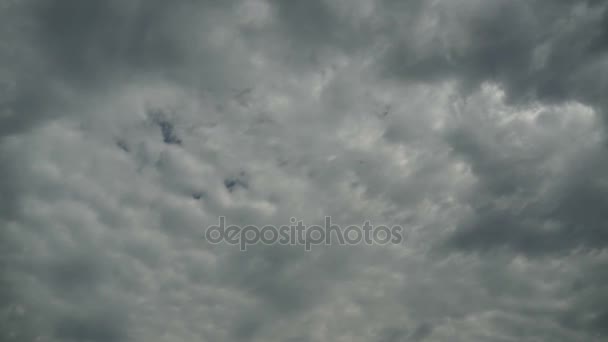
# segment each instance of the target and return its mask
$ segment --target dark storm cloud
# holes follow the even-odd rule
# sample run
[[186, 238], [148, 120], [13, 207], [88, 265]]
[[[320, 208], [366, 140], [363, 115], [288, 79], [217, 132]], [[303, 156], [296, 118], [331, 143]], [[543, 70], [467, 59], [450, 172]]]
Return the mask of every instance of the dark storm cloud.
[[[485, 82], [497, 83], [505, 90], [507, 103], [517, 105], [566, 103], [570, 101], [582, 102], [603, 113], [608, 109], [605, 95], [608, 91], [606, 68], [608, 20], [607, 4], [603, 1], [496, 1], [479, 3], [471, 1], [454, 1], [437, 7], [437, 25], [425, 40], [423, 49], [412, 48], [408, 40], [388, 50], [384, 68], [386, 76], [426, 82], [449, 79], [456, 80], [467, 93]], [[504, 246], [530, 254], [562, 252], [577, 248], [604, 248], [608, 242], [608, 235], [605, 231], [608, 191], [604, 185], [604, 175], [608, 169], [602, 149], [578, 161], [581, 165], [569, 175], [560, 178], [553, 191], [539, 199], [537, 186], [545, 176], [539, 167], [545, 161], [543, 156], [530, 156], [525, 153], [502, 157], [498, 150], [489, 150], [485, 142], [475, 142], [475, 123], [448, 137], [448, 142], [471, 166], [474, 173], [482, 181], [473, 205], [476, 215], [456, 233], [451, 244], [466, 249], [489, 249]], [[512, 202], [511, 206], [495, 205], [497, 199], [510, 197]], [[543, 230], [538, 227], [549, 224], [557, 224], [555, 230]], [[521, 203], [527, 203], [523, 209], [519, 208]]]
[[[477, 117], [473, 111], [469, 112], [471, 122], [463, 124], [449, 134], [447, 139], [456, 157], [467, 163], [476, 179], [475, 189], [466, 200], [472, 213], [457, 223], [456, 231], [444, 242], [450, 252], [478, 253], [488, 259], [487, 264], [492, 264], [492, 256], [503, 254], [514, 256], [519, 255], [548, 262], [573, 255], [601, 253], [608, 244], [607, 224], [608, 194], [605, 175], [608, 169], [601, 118], [597, 118], [586, 134], [576, 133], [576, 124], [562, 124], [565, 130], [559, 139], [524, 141], [523, 146], [518, 144], [517, 139], [530, 134], [518, 131], [517, 126], [506, 128], [497, 128], [485, 131], [483, 115]], [[601, 326], [605, 310], [593, 303], [603, 300], [606, 294], [601, 288], [604, 276], [596, 271], [581, 268], [576, 287], [565, 287], [562, 293], [574, 302], [567, 308], [549, 313], [550, 318], [562, 327], [604, 336], [605, 331]], [[543, 114], [536, 120], [537, 127], [550, 126], [569, 116], [577, 116], [575, 112], [561, 116], [555, 112], [545, 114], [552, 117], [553, 122], [549, 123]], [[486, 279], [486, 285], [498, 281], [494, 287], [502, 292], [509, 287], [504, 284], [511, 280], [499, 281], [500, 277], [493, 275]], [[580, 142], [589, 145], [568, 158], [569, 148]], [[588, 289], [583, 296], [580, 287]], [[479, 111], [487, 111], [486, 107], [480, 106]]]
[[475, 131], [465, 131], [451, 136], [449, 140], [456, 154], [464, 158], [471, 166], [472, 170], [479, 180], [477, 192], [470, 201], [475, 214], [455, 233], [449, 244], [463, 249], [488, 251], [497, 248], [504, 247], [530, 255], [565, 253], [575, 249], [604, 249], [608, 243], [608, 235], [605, 228], [608, 221], [606, 214], [608, 207], [608, 191], [605, 174], [608, 167], [603, 144], [587, 152], [570, 162], [564, 174], [552, 175], [547, 172], [550, 155], [525, 153], [508, 155], [489, 148], [484, 142], [475, 142]]
[[[464, 157], [480, 181], [478, 190], [472, 202], [475, 213], [468, 222], [463, 223], [461, 228], [455, 235], [450, 243], [460, 248], [469, 249], [491, 250], [496, 248], [507, 247], [519, 252], [534, 255], [549, 253], [563, 253], [575, 248], [604, 248], [608, 242], [608, 235], [605, 229], [608, 220], [605, 213], [608, 208], [608, 190], [605, 185], [605, 172], [608, 168], [608, 164], [602, 152], [602, 148], [574, 161], [575, 165], [564, 175], [555, 178], [550, 190], [543, 193], [543, 188], [547, 176], [542, 167], [546, 164], [547, 155], [518, 154], [502, 156], [482, 142], [475, 142], [475, 133], [469, 131], [452, 135], [450, 141], [456, 153]], [[505, 206], [503, 201], [508, 201], [509, 205]]]
[[486, 2], [462, 1], [447, 2], [437, 6], [437, 29], [428, 36], [428, 46], [422, 52], [406, 44], [397, 45], [390, 49], [386, 57], [385, 72], [387, 76], [426, 81], [438, 79], [453, 78], [468, 88], [473, 88], [486, 81], [498, 83], [504, 87], [509, 101], [517, 103], [538, 100], [546, 102], [582, 101], [591, 105], [600, 107], [605, 105], [606, 81], [604, 59], [608, 46], [606, 38], [608, 14], [605, 1], [499, 1]]
[[[594, 109], [600, 118], [596, 123], [601, 139], [594, 139], [592, 132], [580, 135], [580, 140], [594, 147], [579, 151], [576, 157], [567, 160], [565, 166], [554, 163], [577, 142], [565, 134], [562, 139], [550, 142], [530, 142], [526, 148], [514, 148], [516, 139], [526, 136], [515, 127], [508, 129], [486, 127], [483, 123], [488, 117], [476, 114], [471, 107], [458, 114], [469, 118], [448, 133], [446, 139], [456, 156], [467, 164], [476, 179], [475, 189], [466, 200], [472, 213], [456, 224], [456, 231], [445, 241], [449, 251], [479, 252], [492, 264], [492, 255], [503, 253], [547, 260], [577, 253], [591, 253], [604, 250], [608, 246], [607, 219], [608, 200], [606, 149], [604, 137], [608, 106], [605, 95], [608, 91], [607, 72], [608, 40], [608, 3], [604, 1], [493, 1], [487, 2], [454, 1], [442, 3], [426, 13], [435, 21], [431, 29], [421, 35], [402, 33], [401, 42], [392, 44], [379, 65], [385, 77], [410, 82], [430, 83], [448, 80], [458, 83], [464, 97], [468, 97], [484, 84], [497, 83], [505, 93], [505, 103], [523, 109], [541, 105], [553, 105], [580, 102]], [[579, 290], [569, 288], [563, 292], [575, 301], [566, 310], [554, 312], [550, 315], [560, 326], [604, 336], [605, 311], [593, 304], [606, 298], [605, 291], [600, 290], [602, 279], [597, 273], [584, 269], [578, 277], [589, 289], [581, 300], [577, 295]], [[541, 114], [534, 124], [538, 127], [556, 127], [561, 120], [555, 112]], [[481, 107], [480, 111], [493, 111], [491, 107]]]

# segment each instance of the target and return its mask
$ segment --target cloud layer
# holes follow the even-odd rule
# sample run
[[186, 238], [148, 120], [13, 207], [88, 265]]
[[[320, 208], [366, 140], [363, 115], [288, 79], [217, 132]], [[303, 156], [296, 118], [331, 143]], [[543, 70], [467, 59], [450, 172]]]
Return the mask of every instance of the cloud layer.
[[[0, 262], [0, 340], [69, 342], [186, 341], [602, 341], [608, 334], [608, 312], [605, 307], [608, 254], [608, 163], [605, 137], [608, 108], [608, 4], [604, 1], [505, 1], [334, 0], [144, 1], [22, 0], [0, 4]], [[328, 214], [337, 224], [403, 225], [410, 232], [404, 245], [393, 246], [318, 246], [308, 253], [298, 246], [256, 245], [241, 253], [239, 247], [206, 243], [203, 232], [223, 215], [233, 224], [282, 225], [292, 217], [318, 225]]]

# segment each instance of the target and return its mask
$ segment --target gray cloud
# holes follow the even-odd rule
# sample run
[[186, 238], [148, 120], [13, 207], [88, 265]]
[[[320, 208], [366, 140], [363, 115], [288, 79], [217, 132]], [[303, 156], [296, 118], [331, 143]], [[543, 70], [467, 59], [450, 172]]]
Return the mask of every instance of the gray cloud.
[[[605, 338], [606, 222], [605, 94], [607, 5], [604, 1], [363, 1], [319, 0], [304, 2], [255, 0], [229, 1], [26, 1], [0, 4], [0, 180], [0, 339], [10, 341], [371, 341], [599, 341]], [[223, 216], [236, 225], [288, 224], [291, 216], [315, 225], [328, 214], [336, 224], [400, 224], [411, 232], [401, 246], [319, 246], [308, 253], [296, 246], [252, 246], [246, 251], [205, 242], [203, 230]]]
[[601, 91], [607, 87], [602, 79], [594, 76], [602, 73], [607, 45], [605, 38], [606, 7], [603, 1], [558, 2], [548, 1], [494, 1], [482, 4], [472, 1], [458, 1], [440, 4], [429, 13], [436, 22], [436, 26], [422, 40], [423, 50], [412, 49], [409, 44], [399, 44], [389, 49], [385, 66], [387, 75], [423, 80], [454, 78], [466, 87], [475, 87], [486, 81], [499, 83], [504, 87], [509, 102], [516, 103], [539, 100], [545, 102], [582, 101], [591, 105], [601, 107], [605, 105]]

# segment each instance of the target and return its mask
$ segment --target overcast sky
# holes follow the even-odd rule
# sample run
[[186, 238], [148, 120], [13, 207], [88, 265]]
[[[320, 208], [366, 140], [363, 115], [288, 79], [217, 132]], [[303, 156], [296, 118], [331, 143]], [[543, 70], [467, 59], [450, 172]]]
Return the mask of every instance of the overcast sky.
[[[22, 342], [256, 341], [321, 342], [607, 341], [608, 335], [608, 158], [606, 137], [608, 110], [608, 2], [600, 0], [241, 0], [234, 1], [156, 0], [1, 0], [0, 15], [0, 340]], [[403, 245], [316, 246], [308, 253], [302, 246], [256, 245], [241, 253], [238, 247], [206, 242], [203, 231], [222, 216], [234, 224], [286, 224], [292, 216], [312, 225], [328, 215], [339, 225], [364, 223], [402, 225], [409, 233]]]

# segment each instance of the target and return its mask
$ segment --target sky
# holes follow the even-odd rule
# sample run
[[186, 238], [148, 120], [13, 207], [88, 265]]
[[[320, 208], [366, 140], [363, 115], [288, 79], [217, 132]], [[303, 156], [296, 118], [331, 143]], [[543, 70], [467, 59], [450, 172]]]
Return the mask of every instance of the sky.
[[[322, 342], [603, 341], [608, 340], [608, 143], [608, 2], [600, 0], [225, 0], [2, 0], [0, 10], [0, 340], [25, 342], [252, 341]], [[241, 252], [237, 246], [209, 243], [204, 229], [218, 222], [219, 217], [239, 225], [287, 224], [292, 216], [308, 224], [321, 223], [326, 215], [342, 226], [353, 224], [400, 225], [408, 231], [403, 244], [304, 247], [261, 243]]]

